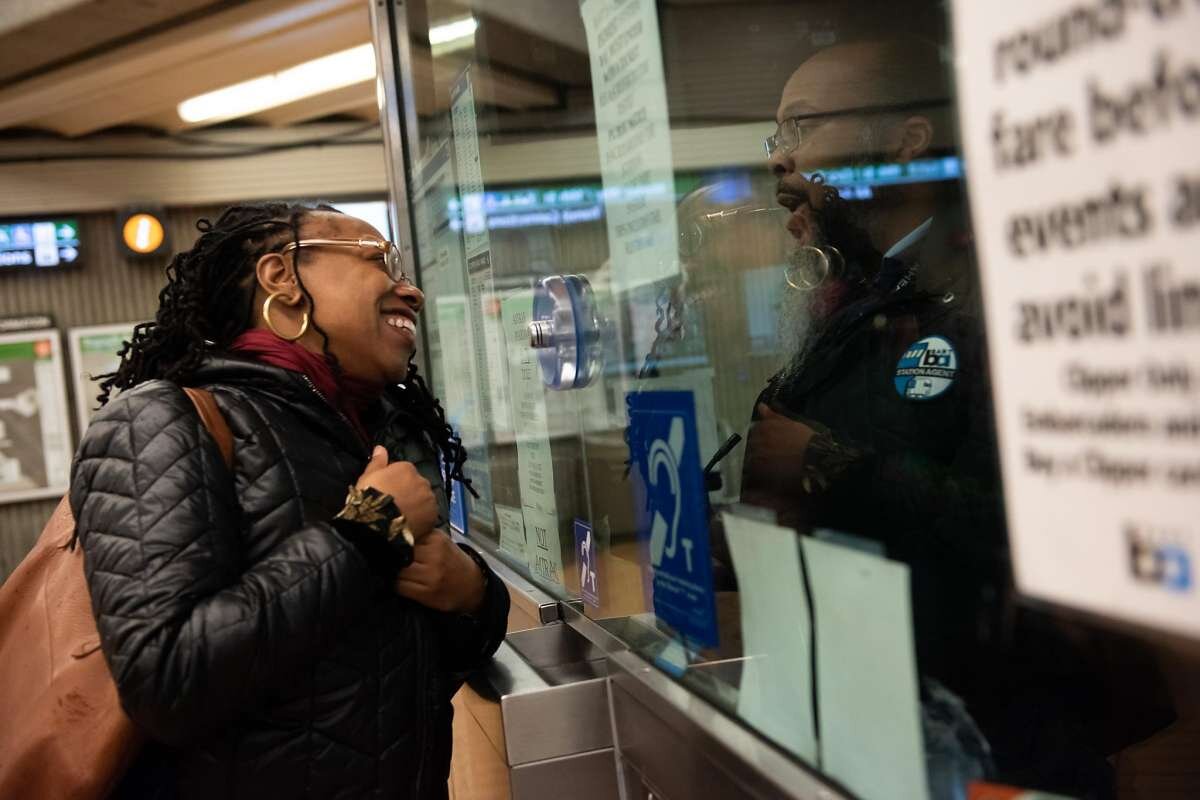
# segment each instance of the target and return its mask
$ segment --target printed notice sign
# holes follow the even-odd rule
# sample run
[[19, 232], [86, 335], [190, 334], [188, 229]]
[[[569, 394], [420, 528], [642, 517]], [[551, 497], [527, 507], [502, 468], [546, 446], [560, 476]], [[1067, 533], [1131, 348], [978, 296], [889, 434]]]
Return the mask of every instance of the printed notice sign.
[[99, 381], [96, 376], [114, 372], [120, 364], [118, 353], [126, 340], [131, 339], [135, 323], [84, 327], [71, 329], [68, 334], [76, 414], [81, 434], [87, 427], [96, 409], [96, 399], [99, 394]]
[[[446, 380], [443, 397], [448, 420], [460, 436], [469, 457], [463, 467], [463, 473], [478, 495], [478, 499], [463, 497], [463, 502], [490, 524], [492, 496], [486, 433], [480, 401], [482, 391], [475, 360], [471, 357], [473, 339], [467, 321], [466, 298], [462, 295], [434, 296], [434, 308], [439, 334], [436, 339], [431, 337], [431, 362], [440, 363], [443, 375], [456, 376], [456, 380]], [[441, 338], [442, 331], [459, 331], [462, 336]], [[437, 349], [432, 347], [435, 341], [440, 345]]]
[[495, 509], [499, 530], [499, 546], [502, 551], [521, 563], [528, 565], [527, 548], [523, 515], [521, 509], [507, 506], [500, 504], [496, 504]]
[[0, 504], [61, 495], [68, 489], [72, 451], [62, 359], [58, 331], [47, 329], [0, 335]]
[[484, 187], [473, 91], [469, 70], [465, 70], [452, 89], [451, 119], [454, 138], [455, 162], [463, 220], [464, 243], [467, 257], [472, 258], [488, 250], [490, 246], [484, 204]]
[[[469, 68], [462, 72], [451, 91], [451, 125], [453, 136], [453, 160], [457, 183], [459, 203], [463, 216], [463, 246], [467, 267], [468, 312], [475, 374], [479, 379], [477, 395], [481, 401], [482, 423], [480, 446], [482, 453], [497, 430], [504, 430], [508, 427], [507, 388], [505, 377], [488, 368], [488, 360], [496, 348], [496, 341], [499, 336], [492, 258], [484, 208], [484, 186], [471, 72]], [[488, 493], [480, 492], [479, 502], [471, 504], [471, 513], [478, 515], [491, 527], [495, 522], [491, 498], [490, 476], [486, 481]]]
[[471, 314], [476, 372], [485, 378], [481, 388], [486, 421], [493, 437], [497, 439], [512, 434], [512, 412], [510, 408], [507, 371], [504, 367], [504, 351], [500, 301], [495, 289], [494, 273], [489, 250], [468, 259], [468, 267]]
[[478, 500], [460, 491], [456, 494], [457, 504], [452, 511], [463, 516], [463, 530], [470, 512], [490, 525], [492, 495], [484, 401], [485, 373], [481, 372], [481, 360], [474, 357], [483, 325], [469, 303], [477, 298], [468, 288], [466, 262], [461, 235], [449, 224], [449, 201], [455, 196], [450, 143], [447, 138], [431, 146], [427, 157], [414, 168], [414, 193], [413, 208], [417, 232], [417, 249], [423, 289], [432, 300], [426, 307], [422, 333], [428, 344], [432, 384], [440, 387], [448, 419], [459, 434], [468, 453], [463, 472], [478, 495]]
[[517, 452], [521, 500], [530, 567], [535, 576], [559, 585], [563, 585], [563, 562], [558, 520], [552, 452], [550, 444], [545, 392], [536, 352], [529, 347], [528, 327], [532, 317], [533, 293], [528, 290], [518, 290], [505, 297], [501, 305], [506, 345], [508, 375], [512, 393], [512, 410]]
[[1016, 0], [1002, 4], [958, 0], [952, 8], [958, 54], [959, 107], [981, 270], [1012, 552], [1018, 587], [1038, 598], [1200, 637], [1200, 514], [1200, 193], [1200, 58], [1194, 45], [1200, 32], [1200, 4], [1178, 0], [1149, 0], [1143, 3], [1064, 0]]
[[580, 7], [588, 38], [597, 132], [611, 261], [618, 292], [653, 282], [678, 273], [677, 238], [670, 130], [656, 7], [654, 0], [585, 0]]
[[[451, 225], [449, 208], [458, 191], [454, 185], [449, 140], [444, 140], [431, 150], [427, 158], [413, 170], [413, 206], [417, 235], [417, 249], [423, 289], [431, 296], [463, 295], [465, 291], [465, 258], [461, 236]], [[425, 331], [425, 336], [433, 336], [435, 331]], [[455, 337], [462, 336], [461, 330], [455, 330]]]

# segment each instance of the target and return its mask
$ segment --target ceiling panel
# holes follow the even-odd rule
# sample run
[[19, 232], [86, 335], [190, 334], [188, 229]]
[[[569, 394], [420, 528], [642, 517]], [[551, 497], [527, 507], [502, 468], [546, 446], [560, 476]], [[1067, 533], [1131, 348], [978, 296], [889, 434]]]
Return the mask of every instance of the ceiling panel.
[[[0, 131], [39, 129], [75, 139], [118, 128], [144, 128], [171, 133], [213, 124], [187, 124], [177, 116], [177, 105], [191, 97], [268, 74], [371, 41], [368, 0], [0, 0]], [[573, 30], [566, 37], [555, 22], [564, 16], [577, 22], [578, 12], [566, 13], [553, 1], [521, 4], [526, 16], [509, 14], [504, 4], [491, 3], [492, 13], [480, 16], [479, 49], [485, 63], [473, 64], [476, 102], [513, 112], [561, 108], [568, 93], [588, 82], [588, 62]], [[238, 119], [235, 126], [292, 127], [335, 115], [376, 120], [374, 81], [365, 81]], [[415, 97], [419, 114], [442, 112], [450, 105], [445, 90], [472, 59], [469, 49], [434, 59], [424, 38], [415, 32], [411, 50], [417, 87], [437, 85], [437, 95]], [[37, 18], [33, 5], [26, 9], [26, 22], [5, 33], [5, 3], [53, 2], [54, 8]], [[470, 0], [438, 6], [445, 14], [471, 14]], [[527, 15], [532, 7], [545, 15]]]
[[187, 97], [290, 66], [309, 59], [371, 40], [367, 7], [359, 0], [255, 0], [68, 66], [0, 89], [0, 128], [16, 126], [40, 127], [75, 136], [163, 112]]
[[344, 11], [307, 20], [301, 24], [227, 48], [215, 50], [198, 57], [179, 59], [169, 47], [159, 50], [164, 65], [100, 91], [81, 103], [32, 120], [34, 126], [75, 136], [134, 121], [141, 117], [169, 111], [186, 98], [296, 65], [300, 61], [319, 57], [371, 41], [366, 7], [356, 2]]
[[369, 107], [377, 118], [376, 92], [375, 81], [371, 80], [352, 85], [344, 88], [273, 108], [247, 118], [248, 121], [260, 123], [274, 127], [289, 126], [331, 115], [347, 113]]
[[[0, 11], [0, 24], [4, 34], [0, 39], [0, 85], [39, 73], [129, 41], [133, 37], [149, 35], [153, 31], [183, 23], [200, 15], [241, 5], [248, 0], [85, 0], [85, 2], [58, 2], [60, 10], [39, 14], [35, 4], [30, 4], [30, 14], [19, 19], [33, 19], [27, 24], [7, 25], [9, 12], [16, 18], [21, 3], [16, 2], [11, 10]], [[0, 0], [1, 5], [15, 0]]]

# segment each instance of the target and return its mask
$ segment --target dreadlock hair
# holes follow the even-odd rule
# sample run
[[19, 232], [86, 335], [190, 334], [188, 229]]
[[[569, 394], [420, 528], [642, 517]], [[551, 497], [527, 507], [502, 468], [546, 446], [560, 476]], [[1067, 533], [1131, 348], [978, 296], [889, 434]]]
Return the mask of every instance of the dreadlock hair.
[[[101, 375], [99, 403], [104, 406], [114, 390], [127, 389], [150, 379], [162, 379], [185, 385], [200, 365], [206, 351], [226, 349], [239, 334], [251, 326], [256, 285], [255, 264], [266, 253], [280, 251], [290, 240], [297, 239], [300, 221], [311, 211], [335, 211], [330, 206], [284, 203], [234, 205], [224, 210], [215, 223], [201, 218], [196, 225], [201, 234], [190, 249], [176, 254], [166, 266], [167, 283], [159, 295], [159, 304], [154, 321], [136, 325], [132, 338], [119, 350], [120, 363], [115, 372]], [[302, 289], [307, 300], [312, 301], [306, 289]], [[297, 247], [294, 258], [301, 253]]]
[[[290, 242], [299, 241], [301, 223], [314, 212], [340, 213], [330, 205], [288, 202], [231, 205], [213, 222], [201, 218], [196, 225], [200, 235], [190, 250], [177, 253], [166, 267], [167, 284], [159, 293], [159, 304], [154, 321], [136, 325], [131, 339], [119, 350], [120, 363], [115, 372], [101, 375], [99, 405], [106, 404], [115, 390], [127, 389], [148, 380], [163, 379], [186, 386], [209, 353], [227, 350], [239, 334], [252, 327], [256, 286], [256, 264], [263, 255], [280, 251]], [[403, 415], [428, 436], [452, 476], [475, 493], [461, 472], [467, 453], [445, 418], [444, 411], [410, 360], [408, 376], [401, 392]], [[311, 324], [323, 339], [322, 352], [336, 375], [342, 372], [335, 356], [328, 349], [328, 337], [316, 322], [316, 302], [304, 285], [299, 266], [302, 248], [292, 250], [294, 273], [299, 287], [310, 306]]]
[[448, 479], [443, 483], [448, 503], [451, 498], [452, 480], [458, 480], [475, 498], [479, 497], [470, 480], [463, 473], [463, 467], [467, 458], [467, 453], [459, 437], [448, 422], [441, 404], [429, 389], [414, 360], [410, 359], [405, 380], [401, 388], [403, 397], [407, 400], [400, 411], [430, 437], [446, 467]]

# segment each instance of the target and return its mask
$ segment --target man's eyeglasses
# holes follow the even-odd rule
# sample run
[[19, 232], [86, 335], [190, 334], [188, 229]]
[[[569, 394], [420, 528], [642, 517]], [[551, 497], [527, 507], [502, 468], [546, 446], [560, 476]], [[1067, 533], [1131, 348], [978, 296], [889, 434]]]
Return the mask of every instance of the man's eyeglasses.
[[308, 247], [347, 247], [362, 248], [375, 251], [381, 256], [382, 265], [391, 280], [398, 283], [411, 283], [411, 279], [405, 273], [401, 256], [398, 248], [391, 241], [370, 239], [305, 239], [288, 243], [280, 252], [285, 254], [299, 248]]
[[831, 119], [844, 116], [902, 112], [947, 105], [950, 101], [946, 98], [937, 100], [924, 100], [901, 103], [864, 106], [841, 110], [806, 113], [786, 118], [777, 125], [776, 133], [763, 139], [767, 157], [770, 158], [776, 154], [787, 155], [805, 142], [818, 127]]

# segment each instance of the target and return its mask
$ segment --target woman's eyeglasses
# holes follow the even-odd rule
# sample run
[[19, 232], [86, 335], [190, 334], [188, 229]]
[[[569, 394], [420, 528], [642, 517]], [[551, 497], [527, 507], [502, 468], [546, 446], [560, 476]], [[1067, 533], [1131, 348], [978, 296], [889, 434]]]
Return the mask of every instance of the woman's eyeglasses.
[[285, 254], [299, 248], [308, 247], [352, 247], [378, 251], [382, 256], [383, 265], [387, 274], [396, 283], [412, 283], [404, 270], [403, 263], [399, 249], [391, 241], [370, 239], [307, 239], [295, 241], [286, 245], [280, 252]]

